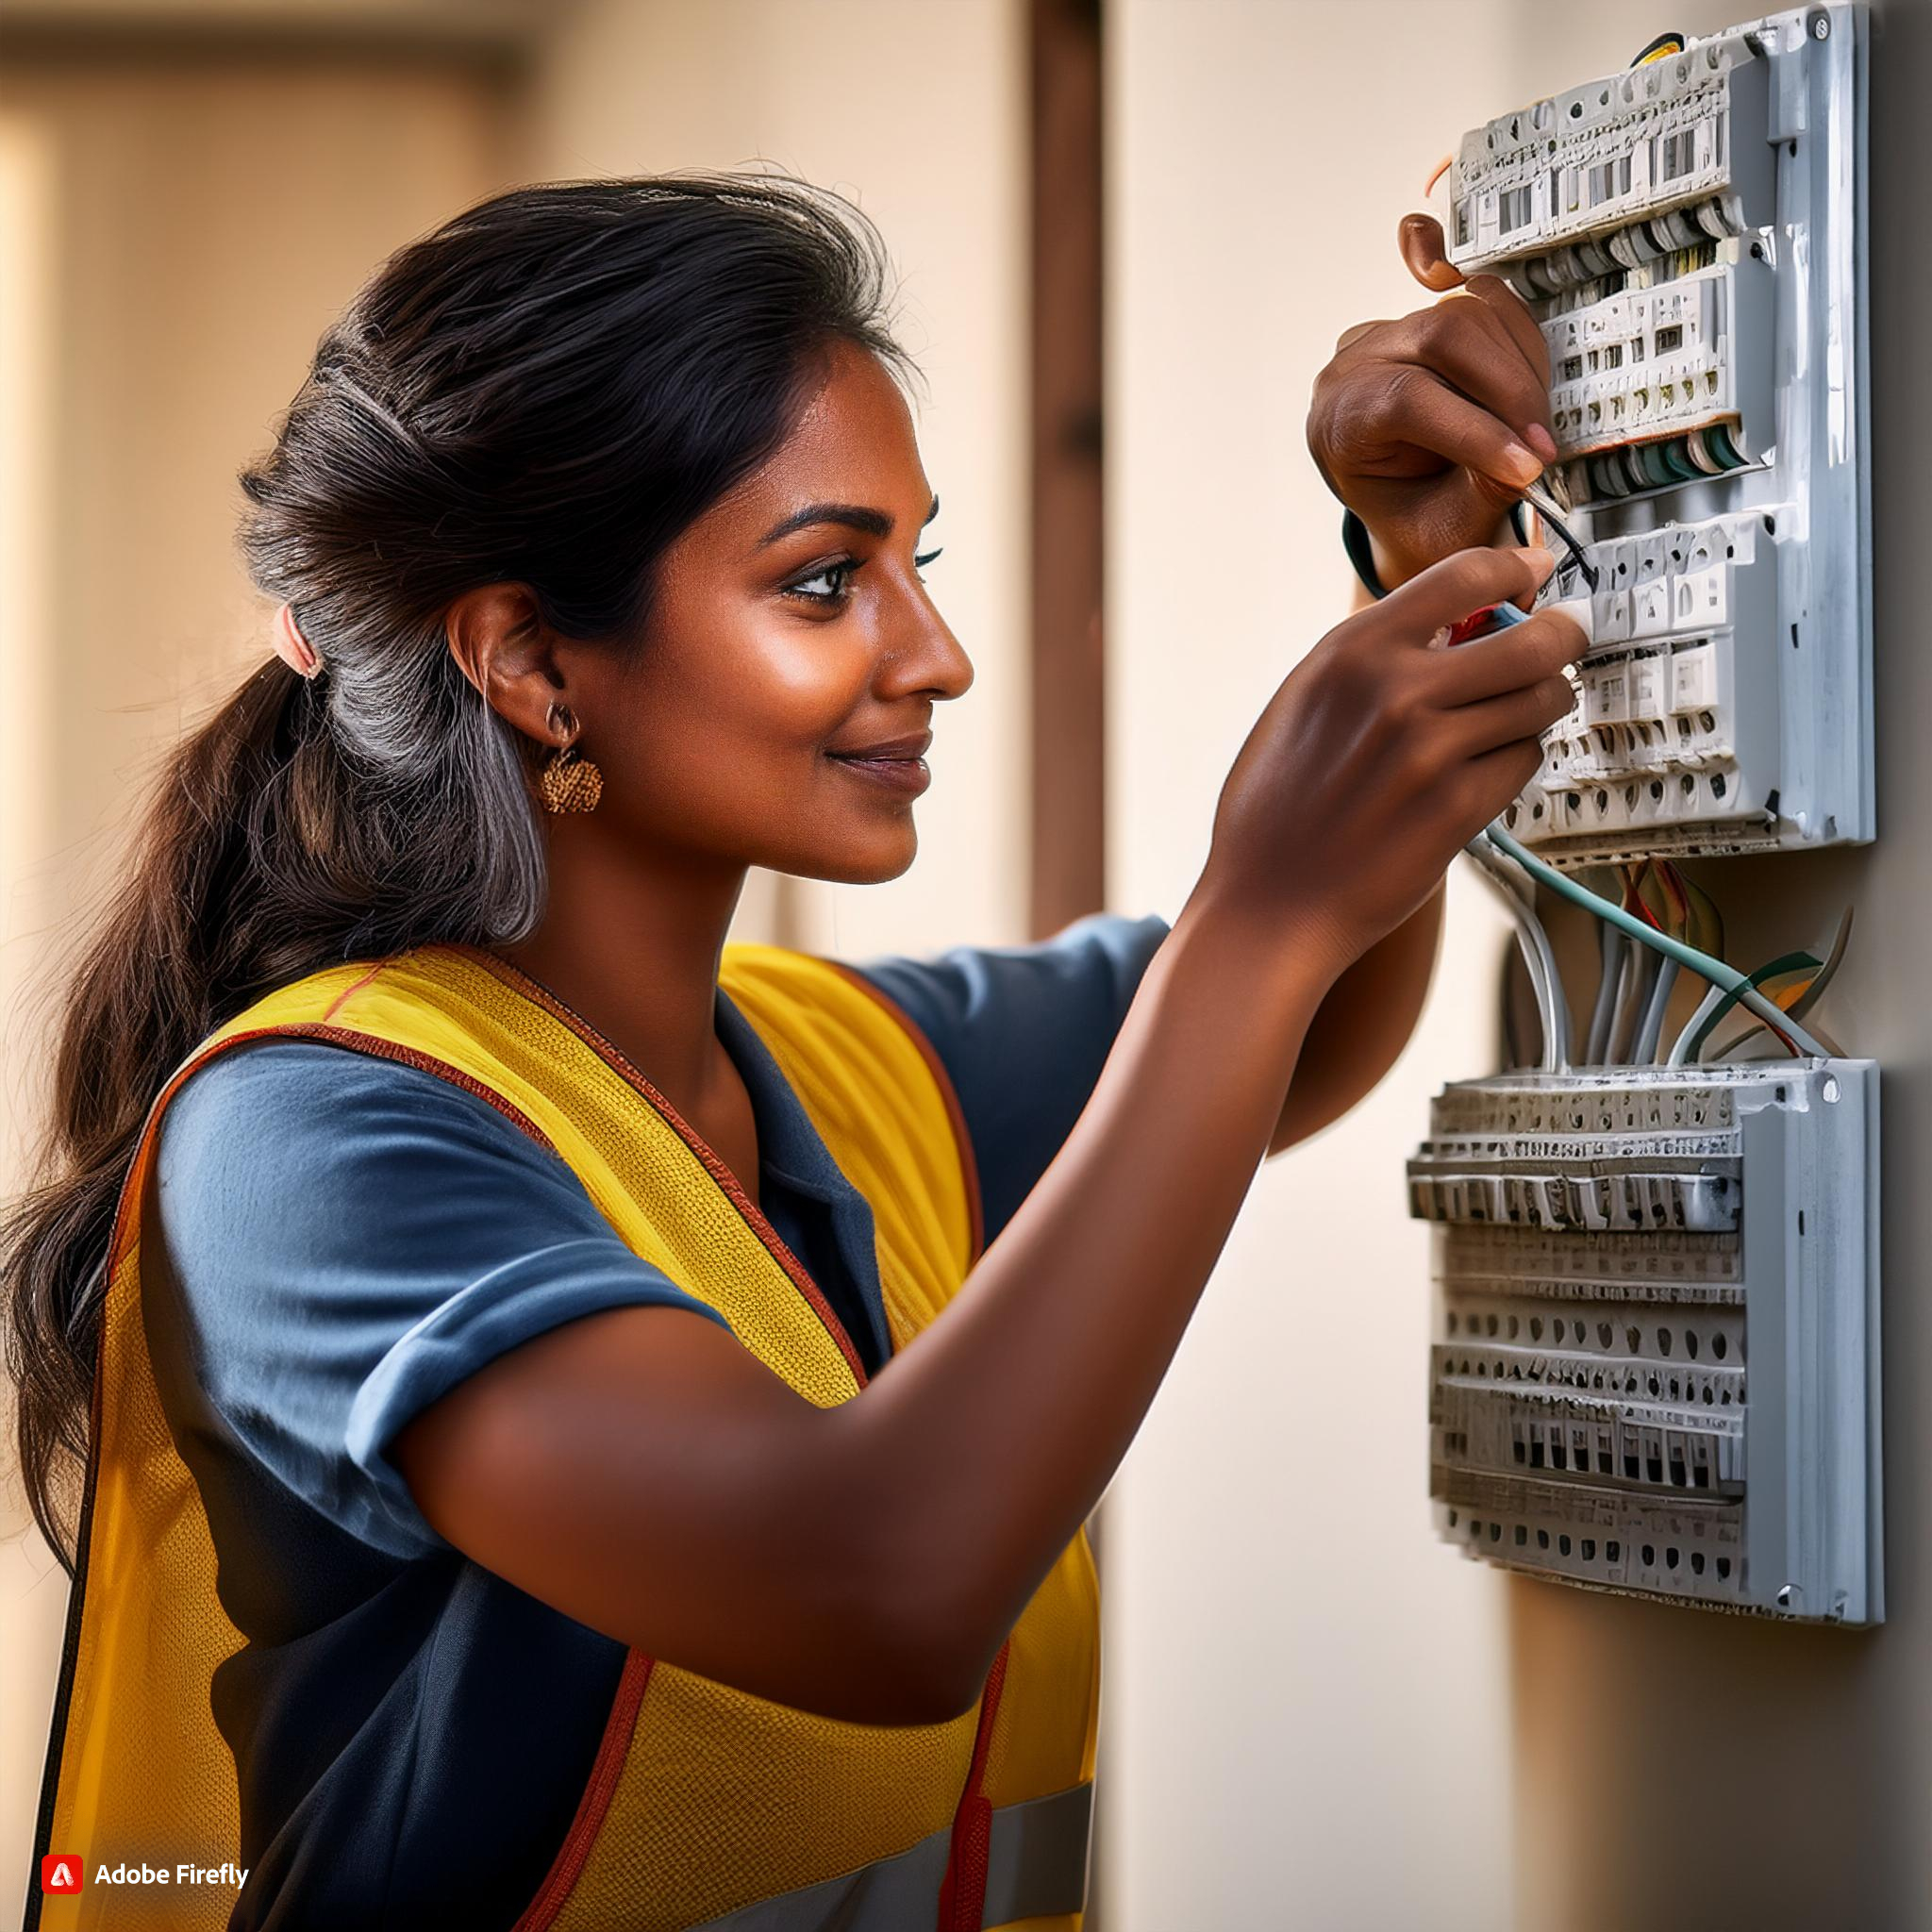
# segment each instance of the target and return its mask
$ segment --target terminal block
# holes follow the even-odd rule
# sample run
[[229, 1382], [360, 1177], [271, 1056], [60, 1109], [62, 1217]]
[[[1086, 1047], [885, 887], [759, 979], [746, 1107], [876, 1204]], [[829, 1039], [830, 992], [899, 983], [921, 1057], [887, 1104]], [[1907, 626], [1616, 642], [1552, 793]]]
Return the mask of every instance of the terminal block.
[[1462, 271], [1502, 274], [1533, 308], [1550, 349], [1557, 461], [1547, 481], [1585, 551], [1552, 581], [1551, 596], [1592, 595], [1598, 623], [1578, 685], [1579, 703], [1511, 825], [1519, 839], [1559, 867], [1629, 859], [1650, 853], [1709, 855], [1862, 841], [1875, 836], [1871, 656], [1868, 360], [1864, 308], [1867, 16], [1860, 7], [1832, 6], [1774, 14], [1499, 117], [1462, 138], [1447, 175], [1449, 255]]
[[1882, 1621], [1877, 1283], [1877, 1076], [1869, 1060], [1807, 1060], [1507, 1074], [1448, 1086], [1433, 1104], [1430, 1136], [1407, 1165], [1410, 1212], [1435, 1224], [1436, 1302], [1430, 1380], [1431, 1489], [1440, 1533], [1470, 1556], [1562, 1581], [1769, 1617], [1864, 1624]]

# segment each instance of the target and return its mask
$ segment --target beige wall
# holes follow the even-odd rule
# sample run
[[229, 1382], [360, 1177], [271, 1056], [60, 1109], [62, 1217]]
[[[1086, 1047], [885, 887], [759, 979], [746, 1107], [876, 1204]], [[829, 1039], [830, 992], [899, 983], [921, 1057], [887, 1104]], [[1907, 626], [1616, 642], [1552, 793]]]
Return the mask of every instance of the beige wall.
[[782, 919], [788, 938], [849, 957], [1024, 938], [1026, 902], [1026, 567], [1024, 64], [1020, 0], [938, 0], [883, 9], [873, 0], [710, 0], [704, 6], [587, 0], [547, 43], [530, 103], [525, 172], [540, 176], [775, 164], [853, 195], [879, 225], [903, 277], [905, 339], [930, 384], [919, 414], [923, 459], [943, 507], [933, 534], [946, 554], [928, 573], [935, 596], [977, 668], [974, 690], [935, 718], [934, 785], [920, 806], [921, 858], [905, 879], [875, 888], [786, 885], [778, 907], [769, 879], [748, 895], [744, 925]]

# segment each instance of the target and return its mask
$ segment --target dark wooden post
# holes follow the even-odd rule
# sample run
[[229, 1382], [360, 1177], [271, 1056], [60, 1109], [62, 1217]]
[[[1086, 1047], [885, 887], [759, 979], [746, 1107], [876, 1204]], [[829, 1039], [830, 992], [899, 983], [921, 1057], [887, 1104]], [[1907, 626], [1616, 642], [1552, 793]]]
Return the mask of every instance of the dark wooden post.
[[1040, 937], [1103, 905], [1105, 891], [1102, 411], [1102, 97], [1100, 0], [1031, 0], [1031, 530], [1030, 599], [1032, 732], [1030, 925]]

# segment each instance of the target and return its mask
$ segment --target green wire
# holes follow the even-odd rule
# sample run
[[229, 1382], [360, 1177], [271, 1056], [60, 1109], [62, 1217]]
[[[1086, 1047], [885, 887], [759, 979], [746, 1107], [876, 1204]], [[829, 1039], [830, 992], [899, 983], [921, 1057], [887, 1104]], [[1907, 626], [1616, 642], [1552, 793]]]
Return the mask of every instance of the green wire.
[[[1734, 990], [1725, 992], [1709, 1013], [1691, 1033], [1685, 1051], [1685, 1062], [1694, 1062], [1699, 1058], [1705, 1043], [1719, 1023], [1734, 1005], [1741, 1004], [1740, 996]], [[1808, 968], [1815, 969], [1821, 964], [1809, 953], [1797, 952], [1781, 957], [1757, 969], [1747, 976], [1752, 987], [1760, 987], [1765, 981]]]

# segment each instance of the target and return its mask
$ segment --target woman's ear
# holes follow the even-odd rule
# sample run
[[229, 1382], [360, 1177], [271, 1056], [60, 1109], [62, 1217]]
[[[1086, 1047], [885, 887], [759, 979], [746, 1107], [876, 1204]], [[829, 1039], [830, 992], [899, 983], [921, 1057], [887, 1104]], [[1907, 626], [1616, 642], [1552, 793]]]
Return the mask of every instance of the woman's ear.
[[568, 680], [553, 648], [553, 639], [532, 593], [523, 584], [504, 583], [479, 587], [459, 595], [445, 611], [445, 629], [451, 654], [465, 676], [495, 711], [527, 738], [545, 744], [553, 741], [546, 716], [553, 702], [569, 703]]

